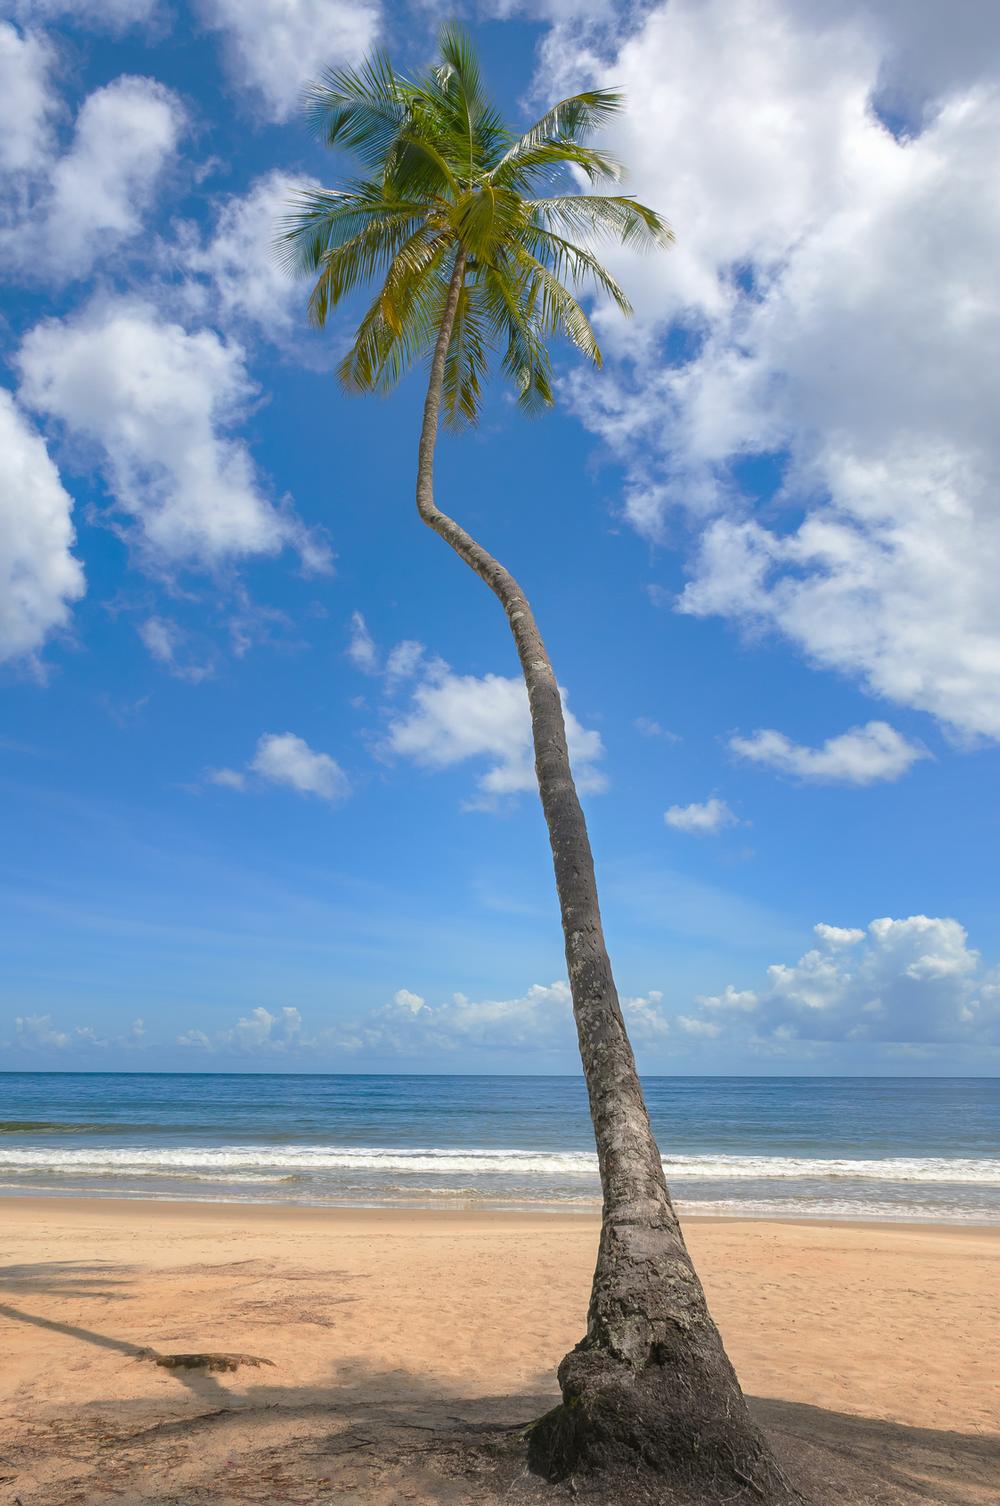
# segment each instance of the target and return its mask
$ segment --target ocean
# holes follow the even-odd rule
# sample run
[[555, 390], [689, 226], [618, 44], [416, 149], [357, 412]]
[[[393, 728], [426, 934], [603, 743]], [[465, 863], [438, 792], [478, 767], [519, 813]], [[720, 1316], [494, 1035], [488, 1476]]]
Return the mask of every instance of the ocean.
[[[600, 1205], [596, 1162], [583, 1082], [575, 1077], [0, 1073], [0, 1193], [102, 1196], [367, 1206], [456, 1207], [593, 1211]], [[1000, 1079], [652, 1077], [643, 1081], [670, 1186], [682, 1212], [733, 1216], [1000, 1223]]]

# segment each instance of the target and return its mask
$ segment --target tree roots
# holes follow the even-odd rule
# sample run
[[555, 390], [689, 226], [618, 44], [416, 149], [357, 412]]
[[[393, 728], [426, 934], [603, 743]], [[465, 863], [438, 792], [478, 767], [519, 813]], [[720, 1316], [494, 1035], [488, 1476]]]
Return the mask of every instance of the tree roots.
[[565, 1358], [559, 1372], [564, 1402], [534, 1424], [527, 1435], [530, 1466], [551, 1481], [591, 1481], [600, 1491], [620, 1490], [622, 1500], [762, 1503], [766, 1506], [794, 1506], [802, 1500], [779, 1468], [737, 1391], [738, 1402], [682, 1385], [676, 1372], [652, 1360], [638, 1371], [602, 1350], [580, 1347]]

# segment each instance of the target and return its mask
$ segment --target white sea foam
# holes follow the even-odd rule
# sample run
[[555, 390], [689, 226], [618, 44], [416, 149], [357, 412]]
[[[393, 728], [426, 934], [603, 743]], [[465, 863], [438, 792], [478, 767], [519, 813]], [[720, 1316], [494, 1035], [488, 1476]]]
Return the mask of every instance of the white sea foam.
[[[21, 1147], [0, 1149], [0, 1171], [109, 1177], [180, 1176], [247, 1178], [254, 1174], [366, 1173], [397, 1176], [411, 1174], [452, 1177], [597, 1181], [597, 1156], [586, 1152], [462, 1148], [458, 1149], [313, 1146], [260, 1146], [236, 1144], [218, 1147], [192, 1146], [152, 1147]], [[941, 1157], [902, 1157], [863, 1159], [706, 1154], [665, 1157], [664, 1164], [669, 1181], [860, 1181], [926, 1184], [969, 1184], [1000, 1187], [1000, 1160]]]

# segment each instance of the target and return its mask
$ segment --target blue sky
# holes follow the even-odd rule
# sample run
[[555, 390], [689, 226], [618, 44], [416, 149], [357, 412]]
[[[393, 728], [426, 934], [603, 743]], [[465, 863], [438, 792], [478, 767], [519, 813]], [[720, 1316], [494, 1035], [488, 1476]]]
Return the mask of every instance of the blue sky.
[[[305, 289], [283, 279], [270, 251], [276, 217], [303, 176], [334, 183], [351, 165], [311, 143], [296, 108], [305, 81], [381, 41], [404, 68], [427, 62], [440, 15], [366, 0], [10, 1], [0, 7], [0, 255], [6, 280], [0, 382], [0, 1057], [7, 1068], [566, 1071], [576, 1066], [546, 838], [533, 790], [516, 661], [497, 604], [415, 517], [412, 496], [421, 375], [387, 401], [345, 398], [331, 372], [358, 308], [346, 307], [321, 336], [305, 328]], [[853, 0], [834, 19], [814, 0], [673, 0], [635, 10], [548, 2], [466, 12], [496, 96], [516, 124], [537, 105], [594, 81], [623, 85], [632, 104], [610, 141], [633, 167], [632, 189], [671, 218], [677, 248], [651, 260], [608, 252], [637, 307], [631, 325], [594, 309], [608, 364], [598, 375], [558, 351], [559, 410], [526, 423], [498, 384], [479, 430], [441, 440], [438, 497], [518, 574], [535, 605], [567, 697], [614, 963], [641, 1064], [649, 1072], [995, 1072], [1000, 1038], [1000, 943], [996, 889], [1000, 650], [997, 400], [1000, 16], [971, 0], [958, 28], [931, 1]]]

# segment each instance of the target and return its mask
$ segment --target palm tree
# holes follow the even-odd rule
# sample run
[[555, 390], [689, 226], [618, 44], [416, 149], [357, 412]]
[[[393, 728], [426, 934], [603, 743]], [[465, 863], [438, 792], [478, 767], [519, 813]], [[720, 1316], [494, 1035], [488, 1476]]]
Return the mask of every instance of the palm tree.
[[475, 421], [494, 353], [526, 411], [554, 402], [547, 340], [563, 336], [598, 368], [602, 357], [587, 315], [567, 283], [588, 285], [628, 315], [629, 300], [593, 250], [601, 238], [654, 251], [673, 238], [662, 216], [626, 195], [574, 191], [620, 177], [619, 164], [585, 139], [623, 106], [617, 93], [596, 89], [562, 100], [519, 136], [507, 128], [484, 91], [477, 59], [465, 34], [449, 26], [441, 36], [439, 65], [414, 80], [400, 75], [382, 53], [360, 68], [331, 71], [308, 93], [307, 114], [324, 143], [353, 151], [367, 175], [336, 189], [307, 190], [297, 199], [281, 238], [291, 268], [314, 279], [308, 311], [318, 326], [353, 289], [374, 280], [378, 289], [338, 370], [350, 392], [388, 391], [414, 365], [429, 359], [429, 377], [418, 449], [416, 498], [419, 515], [493, 591], [507, 615], [528, 690], [539, 790], [551, 842], [575, 1017], [596, 1139], [603, 1193], [603, 1224], [585, 1337], [558, 1368], [563, 1403], [533, 1428], [529, 1444], [535, 1464], [555, 1479], [571, 1473], [670, 1472], [676, 1486], [689, 1479], [704, 1494], [709, 1484], [783, 1500], [785, 1484], [753, 1422], [689, 1257], [664, 1178], [606, 950], [587, 828], [573, 781], [558, 683], [530, 606], [513, 575], [434, 501], [433, 470], [439, 425]]

